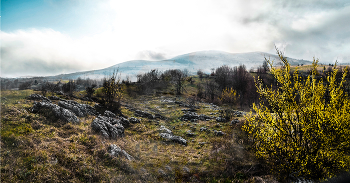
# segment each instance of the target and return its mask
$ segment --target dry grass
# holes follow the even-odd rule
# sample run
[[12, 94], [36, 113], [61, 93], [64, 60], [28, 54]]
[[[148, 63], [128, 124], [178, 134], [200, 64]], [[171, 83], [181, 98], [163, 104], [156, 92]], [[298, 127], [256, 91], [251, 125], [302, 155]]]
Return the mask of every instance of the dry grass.
[[[161, 97], [151, 96], [144, 96], [134, 99], [128, 98], [127, 103], [139, 109], [153, 113], [157, 112], [168, 118], [167, 120], [157, 120], [141, 119], [141, 124], [137, 124], [125, 129], [125, 137], [114, 140], [106, 139], [91, 131], [91, 123], [95, 117], [89, 116], [81, 119], [81, 124], [66, 123], [46, 115], [29, 113], [29, 109], [34, 103], [24, 98], [34, 91], [2, 91], [2, 96], [7, 98], [1, 101], [1, 182], [8, 182], [151, 182], [205, 182], [230, 181], [242, 182], [247, 179], [254, 183], [253, 177], [260, 176], [261, 172], [258, 168], [259, 165], [245, 148], [240, 130], [238, 126], [231, 127], [228, 122], [217, 126], [216, 120], [206, 121], [199, 121], [195, 124], [178, 120], [183, 113], [177, 104], [160, 102], [165, 98], [174, 99], [171, 95]], [[163, 142], [158, 135], [158, 129], [161, 124], [172, 130], [174, 134], [184, 137], [188, 142], [188, 146], [167, 142]], [[117, 144], [136, 159], [130, 162], [124, 158], [111, 157], [107, 152], [108, 144]], [[200, 127], [206, 127], [212, 130], [221, 130], [227, 134], [222, 137], [218, 137], [211, 133], [199, 131]], [[218, 112], [212, 110], [202, 103], [198, 113], [208, 115]], [[134, 116], [133, 112], [122, 106], [122, 113], [129, 117]], [[195, 127], [195, 137], [187, 137], [185, 132]], [[176, 99], [185, 102], [187, 95]], [[207, 142], [202, 145], [198, 142]]]

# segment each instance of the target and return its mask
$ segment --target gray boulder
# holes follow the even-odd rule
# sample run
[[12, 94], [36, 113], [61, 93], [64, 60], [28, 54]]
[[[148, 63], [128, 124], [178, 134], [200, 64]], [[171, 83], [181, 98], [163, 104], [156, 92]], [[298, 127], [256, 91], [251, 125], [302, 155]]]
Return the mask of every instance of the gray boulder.
[[217, 136], [221, 136], [225, 135], [225, 133], [221, 131], [218, 131], [214, 130], [214, 134]]
[[164, 126], [160, 126], [159, 132], [161, 133], [165, 133], [172, 134], [172, 133], [173, 132]]
[[59, 106], [69, 110], [73, 112], [79, 117], [84, 117], [88, 115], [95, 115], [96, 113], [96, 112], [95, 108], [94, 108], [89, 105], [85, 104], [81, 104], [75, 101], [69, 100], [67, 101], [59, 101], [58, 104]]
[[130, 123], [140, 123], [140, 120], [134, 117], [131, 117], [128, 119]]
[[50, 96], [49, 99], [52, 100], [60, 100], [60, 98], [56, 96], [52, 95], [54, 96]]
[[101, 134], [105, 137], [107, 138], [116, 139], [119, 137], [123, 137], [124, 135], [124, 128], [116, 119], [108, 117], [102, 116], [97, 116], [99, 117], [95, 118], [91, 125], [92, 129], [96, 132], [100, 133]]
[[226, 122], [226, 119], [222, 117], [217, 117], [216, 120], [218, 122]]
[[180, 136], [176, 136], [168, 133], [160, 133], [160, 135], [159, 133], [160, 137], [164, 138], [164, 139], [173, 141], [173, 142], [185, 145], [187, 145], [187, 141], [181, 137]]
[[235, 119], [231, 121], [230, 124], [231, 125], [233, 125], [239, 123], [239, 120], [237, 119]]
[[110, 155], [118, 157], [119, 156], [123, 156], [129, 160], [133, 160], [134, 158], [130, 155], [124, 150], [123, 150], [118, 146], [114, 144], [111, 144], [108, 149], [108, 151], [110, 154]]
[[190, 137], [194, 137], [196, 135], [190, 130], [189, 129], [186, 133], [186, 135]]
[[200, 131], [206, 131], [209, 130], [205, 127], [202, 127], [201, 126]]
[[117, 117], [113, 112], [106, 110], [103, 115], [107, 117], [117, 118], [115, 117]]
[[129, 127], [130, 125], [130, 121], [127, 119], [123, 117], [119, 117], [119, 122], [125, 127]]
[[51, 104], [51, 101], [47, 98], [41, 95], [37, 94], [32, 94], [28, 96], [27, 99], [32, 100], [41, 100], [46, 102], [50, 102]]
[[47, 102], [35, 102], [31, 110], [34, 114], [44, 108], [47, 109], [51, 110], [55, 116], [56, 117], [66, 122], [80, 123], [79, 122], [79, 120], [75, 114], [69, 110], [66, 109], [59, 106], [58, 105]]

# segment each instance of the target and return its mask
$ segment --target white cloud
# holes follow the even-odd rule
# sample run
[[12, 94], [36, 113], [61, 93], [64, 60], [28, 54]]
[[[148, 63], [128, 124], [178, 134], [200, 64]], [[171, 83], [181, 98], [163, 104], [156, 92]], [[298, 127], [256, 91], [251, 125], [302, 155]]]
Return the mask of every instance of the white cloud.
[[342, 3], [331, 6], [325, 1], [314, 3], [315, 7], [298, 2], [268, 0], [264, 1], [229, 1], [199, 0], [187, 1], [183, 0], [171, 1], [156, 0], [144, 1], [131, 0], [123, 1], [106, 0], [104, 1], [89, 1], [88, 5], [82, 3], [85, 1], [77, 1], [74, 6], [77, 10], [79, 25], [66, 31], [61, 31], [35, 28], [27, 30], [19, 30], [11, 32], [1, 32], [2, 68], [2, 76], [37, 75], [52, 75], [71, 72], [104, 68], [124, 61], [136, 59], [158, 59], [169, 58], [190, 52], [204, 50], [218, 50], [230, 52], [239, 52], [262, 51], [274, 53], [274, 44], [284, 49], [288, 57], [310, 59], [314, 56], [322, 57], [320, 59], [331, 60], [335, 57], [340, 58], [344, 61], [350, 58], [348, 53], [350, 22], [349, 6]]

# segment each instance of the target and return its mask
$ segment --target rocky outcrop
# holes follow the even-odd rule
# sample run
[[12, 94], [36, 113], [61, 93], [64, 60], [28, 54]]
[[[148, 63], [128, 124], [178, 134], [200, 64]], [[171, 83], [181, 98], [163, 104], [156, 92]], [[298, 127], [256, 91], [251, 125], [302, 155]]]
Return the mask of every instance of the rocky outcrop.
[[208, 116], [203, 114], [199, 115], [197, 113], [193, 112], [186, 112], [181, 118], [180, 116], [180, 120], [184, 121], [188, 121], [195, 122], [198, 120], [206, 121], [212, 119], [212, 117]]
[[185, 145], [187, 145], [187, 140], [186, 140], [183, 138], [179, 136], [173, 135], [171, 130], [163, 126], [161, 126], [158, 131], [160, 132], [159, 136], [165, 140], [169, 140], [174, 142], [177, 143]]
[[56, 117], [66, 122], [80, 123], [79, 122], [79, 120], [76, 115], [72, 112], [55, 104], [53, 104], [49, 102], [44, 101], [42, 102], [35, 102], [31, 110], [34, 113], [38, 112], [42, 109], [48, 109], [52, 111], [55, 116]]
[[119, 117], [119, 122], [125, 127], [129, 127], [130, 125], [130, 121], [127, 119], [123, 117]]
[[108, 148], [108, 152], [109, 152], [111, 156], [117, 156], [115, 157], [122, 156], [123, 156], [129, 160], [133, 160], [134, 158], [130, 155], [124, 150], [123, 150], [118, 146], [114, 144], [111, 144]]
[[226, 122], [226, 119], [222, 117], [217, 117], [216, 120], [218, 122]]
[[217, 136], [222, 136], [226, 134], [227, 133], [221, 132], [223, 131], [218, 131], [214, 130], [214, 134]]
[[239, 123], [239, 120], [237, 119], [235, 119], [231, 121], [230, 124], [231, 125], [233, 125]]
[[134, 116], [141, 117], [142, 117], [150, 119], [154, 119], [157, 118], [153, 115], [147, 112], [139, 110], [135, 110], [134, 114], [136, 115]]
[[113, 112], [106, 110], [103, 115], [103, 116], [115, 118], [117, 117]]
[[73, 112], [79, 117], [84, 117], [88, 115], [95, 115], [96, 113], [96, 112], [95, 108], [94, 108], [89, 105], [85, 104], [81, 104], [75, 101], [71, 100], [66, 100], [64, 101], [59, 101], [58, 104], [59, 106], [69, 110]]
[[37, 94], [32, 94], [28, 96], [27, 99], [32, 100], [40, 100], [45, 101], [51, 103], [51, 101], [47, 98], [41, 95]]
[[99, 133], [103, 135], [103, 136], [107, 138], [116, 139], [119, 137], [123, 137], [124, 135], [124, 128], [122, 124], [120, 124], [118, 120], [114, 118], [103, 116], [98, 116], [98, 117], [94, 119], [91, 125], [91, 126], [94, 131]]
[[58, 97], [53, 95], [54, 96], [50, 96], [49, 99], [52, 100], [62, 100]]
[[128, 122], [135, 124], [136, 123], [140, 123], [140, 120], [134, 117], [130, 117], [128, 120], [130, 121]]

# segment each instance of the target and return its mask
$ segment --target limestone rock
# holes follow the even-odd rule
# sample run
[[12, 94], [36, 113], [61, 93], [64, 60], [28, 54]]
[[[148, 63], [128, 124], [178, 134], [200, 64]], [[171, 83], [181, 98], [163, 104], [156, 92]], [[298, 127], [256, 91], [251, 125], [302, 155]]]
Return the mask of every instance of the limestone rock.
[[79, 123], [79, 120], [76, 115], [72, 112], [55, 104], [54, 104], [47, 102], [35, 102], [31, 110], [31, 111], [35, 113], [39, 111], [43, 108], [50, 109], [56, 117], [64, 121], [69, 122]]
[[119, 137], [123, 137], [124, 135], [124, 128], [116, 119], [108, 117], [102, 116], [97, 116], [99, 117], [95, 118], [91, 125], [92, 129], [96, 132], [101, 133], [104, 137], [113, 139], [117, 139]]
[[47, 98], [41, 95], [37, 94], [32, 94], [28, 96], [27, 99], [32, 100], [40, 100], [45, 101], [51, 103], [51, 101]]
[[117, 157], [121, 155], [122, 156], [123, 156], [129, 160], [133, 160], [134, 158], [130, 155], [124, 150], [123, 150], [118, 146], [114, 144], [111, 144], [108, 149], [108, 153], [109, 151], [110, 155], [115, 156]]

